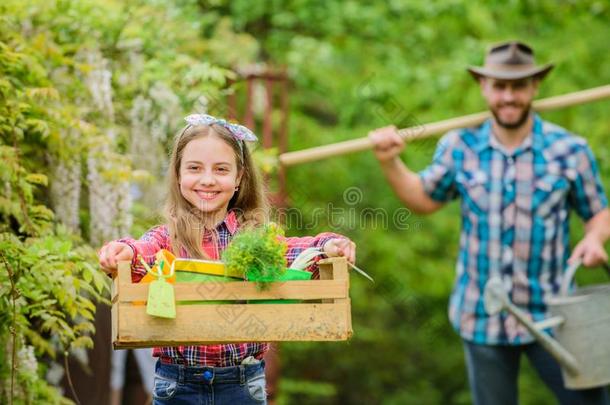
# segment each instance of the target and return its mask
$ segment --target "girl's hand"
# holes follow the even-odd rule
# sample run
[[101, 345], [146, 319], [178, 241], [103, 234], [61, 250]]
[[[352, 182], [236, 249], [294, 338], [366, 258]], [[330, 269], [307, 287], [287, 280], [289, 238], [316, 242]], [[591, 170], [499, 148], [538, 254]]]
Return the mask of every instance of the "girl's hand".
[[98, 254], [99, 259], [99, 263], [105, 273], [111, 274], [117, 271], [117, 263], [120, 261], [131, 261], [134, 254], [132, 248], [128, 244], [120, 242], [110, 242], [101, 248]]
[[327, 255], [329, 257], [344, 256], [350, 263], [354, 264], [356, 256], [356, 247], [355, 243], [350, 240], [346, 238], [335, 238], [327, 241], [324, 245], [323, 250]]

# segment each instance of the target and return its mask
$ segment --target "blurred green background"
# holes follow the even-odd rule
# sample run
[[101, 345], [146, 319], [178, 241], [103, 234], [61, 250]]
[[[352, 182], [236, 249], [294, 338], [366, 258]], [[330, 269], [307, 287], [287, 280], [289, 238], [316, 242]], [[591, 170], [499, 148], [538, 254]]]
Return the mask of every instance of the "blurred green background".
[[[488, 45], [508, 39], [519, 39], [534, 47], [539, 63], [553, 62], [557, 66], [541, 86], [539, 98], [552, 96], [610, 83], [610, 1], [405, 1], [350, 1], [146, 0], [132, 1], [4, 0], [0, 6], [0, 130], [2, 146], [4, 192], [0, 205], [3, 232], [22, 238], [63, 238], [66, 227], [77, 244], [99, 248], [104, 241], [130, 233], [137, 236], [159, 220], [157, 209], [163, 198], [163, 180], [168, 144], [187, 113], [207, 111], [220, 116], [227, 115], [227, 96], [235, 92], [239, 105], [244, 105], [243, 84], [231, 85], [242, 68], [255, 64], [286, 68], [290, 78], [289, 151], [366, 136], [369, 130], [389, 124], [406, 127], [485, 110], [478, 87], [465, 70], [466, 65], [481, 64]], [[375, 285], [354, 274], [351, 289], [354, 336], [348, 343], [290, 343], [281, 346], [283, 370], [279, 402], [287, 404], [470, 404], [460, 339], [449, 326], [445, 310], [453, 281], [460, 223], [458, 206], [454, 203], [432, 217], [415, 216], [402, 207], [385, 182], [372, 153], [367, 152], [292, 167], [287, 170], [287, 194], [291, 215], [285, 225], [289, 235], [305, 235], [330, 230], [350, 236], [358, 245], [358, 264], [376, 279]], [[605, 186], [610, 185], [609, 100], [545, 113], [543, 117], [586, 137], [599, 161]], [[554, 403], [549, 393], [525, 362], [519, 385], [522, 404]], [[412, 169], [421, 170], [431, 159], [436, 139], [409, 144], [402, 158]], [[271, 189], [276, 188], [274, 157], [259, 151], [256, 155], [271, 177]], [[600, 270], [579, 273], [580, 282], [593, 283], [607, 280]], [[574, 219], [573, 241], [582, 235], [582, 225]], [[49, 183], [27, 177], [34, 173], [46, 174]], [[282, 118], [278, 107], [272, 113], [277, 128]], [[19, 198], [30, 180], [30, 196]], [[56, 214], [39, 215], [43, 206]], [[4, 305], [8, 305], [7, 291], [2, 290]], [[36, 223], [29, 229], [27, 213]]]

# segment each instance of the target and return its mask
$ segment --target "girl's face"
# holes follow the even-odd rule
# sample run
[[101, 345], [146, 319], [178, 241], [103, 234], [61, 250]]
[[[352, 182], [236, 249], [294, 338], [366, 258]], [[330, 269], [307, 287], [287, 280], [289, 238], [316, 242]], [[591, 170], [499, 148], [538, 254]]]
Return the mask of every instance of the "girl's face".
[[181, 194], [189, 202], [206, 216], [206, 220], [212, 221], [213, 225], [219, 222], [226, 216], [229, 203], [241, 179], [241, 173], [238, 172], [235, 154], [231, 146], [216, 136], [207, 136], [192, 140], [184, 147], [181, 161], [179, 181]]

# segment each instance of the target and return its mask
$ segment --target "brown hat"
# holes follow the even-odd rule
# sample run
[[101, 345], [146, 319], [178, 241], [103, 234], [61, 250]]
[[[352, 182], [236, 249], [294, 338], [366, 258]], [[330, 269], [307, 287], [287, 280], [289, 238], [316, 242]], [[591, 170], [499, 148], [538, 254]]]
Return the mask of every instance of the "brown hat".
[[514, 41], [509, 41], [492, 47], [488, 52], [485, 58], [484, 66], [480, 67], [476, 66], [469, 67], [468, 70], [477, 81], [481, 76], [504, 80], [516, 80], [531, 77], [535, 77], [542, 79], [554, 67], [552, 63], [541, 66], [535, 66], [534, 53], [530, 47], [520, 42]]

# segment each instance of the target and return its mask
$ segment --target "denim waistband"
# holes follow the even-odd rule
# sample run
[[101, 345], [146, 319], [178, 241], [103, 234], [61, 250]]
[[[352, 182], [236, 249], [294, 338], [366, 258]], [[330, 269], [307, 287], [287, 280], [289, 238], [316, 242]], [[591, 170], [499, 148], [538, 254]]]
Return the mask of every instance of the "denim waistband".
[[180, 383], [193, 382], [208, 384], [225, 383], [237, 383], [244, 384], [248, 379], [264, 370], [264, 360], [257, 364], [250, 364], [226, 367], [210, 367], [206, 366], [198, 367], [194, 367], [181, 365], [167, 364], [157, 361], [155, 369], [155, 374], [161, 377], [177, 381]]

